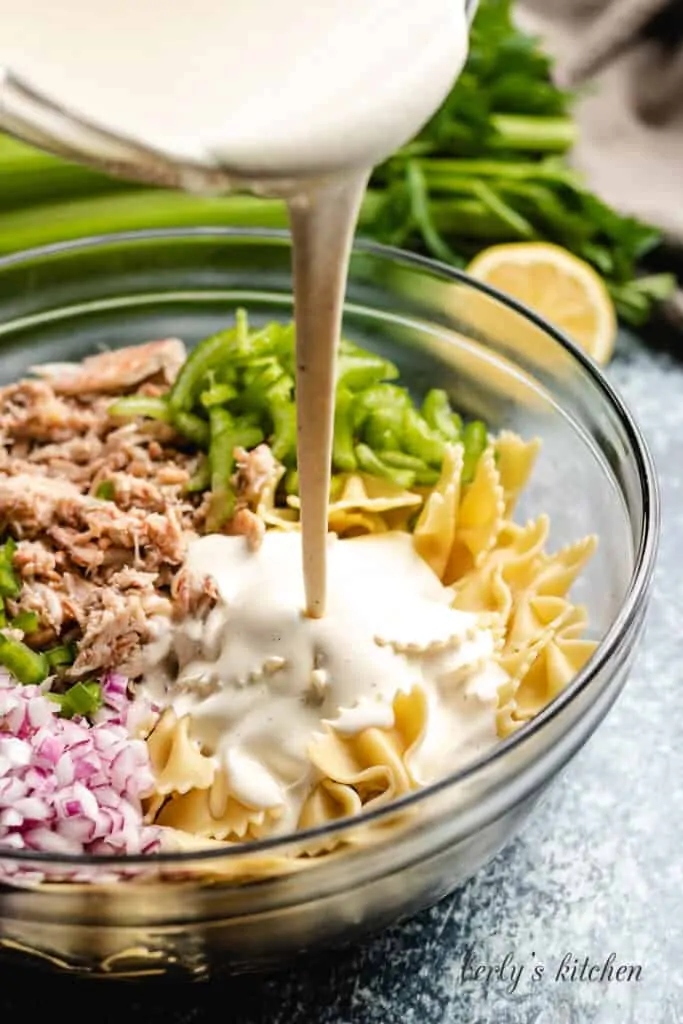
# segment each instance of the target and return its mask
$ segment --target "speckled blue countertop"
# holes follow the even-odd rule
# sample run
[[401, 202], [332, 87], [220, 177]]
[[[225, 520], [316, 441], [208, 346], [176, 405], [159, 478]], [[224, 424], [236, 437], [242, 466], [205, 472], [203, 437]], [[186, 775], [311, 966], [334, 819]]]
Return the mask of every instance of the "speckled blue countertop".
[[[658, 467], [663, 497], [663, 529], [656, 583], [645, 640], [628, 685], [610, 715], [537, 811], [523, 834], [459, 892], [409, 923], [393, 929], [359, 949], [280, 976], [226, 984], [145, 989], [139, 985], [100, 986], [75, 979], [12, 974], [0, 979], [0, 1021], [67, 1007], [72, 1019], [86, 1013], [91, 1021], [130, 1024], [198, 1024], [221, 1021], [249, 1024], [642, 1024], [683, 1024], [683, 745], [681, 727], [683, 564], [683, 363], [625, 337], [609, 372], [645, 431]], [[474, 977], [478, 965], [503, 965], [503, 977]], [[591, 972], [613, 980], [588, 980]]]

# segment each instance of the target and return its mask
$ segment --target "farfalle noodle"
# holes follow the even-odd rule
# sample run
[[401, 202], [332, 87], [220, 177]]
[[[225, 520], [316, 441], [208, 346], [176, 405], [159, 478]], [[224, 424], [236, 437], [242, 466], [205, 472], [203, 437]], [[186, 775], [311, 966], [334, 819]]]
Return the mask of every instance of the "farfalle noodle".
[[503, 688], [498, 716], [498, 729], [505, 735], [533, 717], [555, 698], [584, 666], [592, 655], [597, 645], [595, 641], [579, 638], [588, 618], [584, 609], [567, 604], [564, 613], [536, 639], [527, 645], [501, 657], [501, 663], [510, 676], [510, 682]]
[[307, 829], [316, 828], [342, 818], [355, 816], [361, 812], [363, 806], [361, 798], [357, 792], [349, 785], [335, 781], [330, 778], [325, 778], [316, 787], [308, 798], [302, 810], [298, 824], [299, 829]]
[[205, 838], [237, 841], [249, 837], [256, 838], [258, 829], [272, 813], [247, 807], [230, 794], [223, 770], [218, 770], [209, 788], [194, 788], [185, 793], [173, 796], [164, 804], [156, 819], [157, 824], [170, 827]]
[[[359, 511], [371, 513], [381, 513], [402, 508], [417, 508], [423, 503], [420, 495], [397, 485], [391, 480], [362, 473], [340, 474], [334, 481], [334, 490], [329, 506], [329, 515], [345, 511]], [[300, 510], [300, 501], [297, 495], [290, 495], [287, 500], [289, 507]]]
[[410, 508], [415, 509], [423, 503], [419, 494], [401, 487], [390, 480], [363, 473], [342, 474], [337, 480], [334, 494], [330, 503], [330, 513], [346, 510], [354, 510], [377, 513], [388, 512], [395, 509]]
[[495, 462], [494, 448], [488, 447], [479, 459], [472, 483], [464, 487], [458, 509], [454, 541], [442, 579], [448, 585], [461, 577], [466, 571], [480, 564], [486, 555], [495, 545], [503, 524], [504, 502], [503, 492]]
[[552, 597], [561, 598], [566, 596], [579, 573], [593, 554], [597, 545], [597, 538], [590, 536], [550, 556], [542, 553], [528, 566], [528, 579], [522, 584], [520, 580], [513, 588], [513, 605], [510, 617], [507, 638], [509, 645], [518, 646], [528, 641], [538, 632], [537, 617], [538, 604], [534, 609], [534, 602], [540, 597]]
[[540, 438], [526, 441], [510, 431], [501, 431], [494, 444], [497, 468], [504, 496], [504, 513], [507, 519], [511, 516], [520, 494], [528, 482], [541, 446]]
[[158, 824], [200, 837], [212, 839], [244, 839], [250, 832], [255, 833], [272, 814], [247, 807], [230, 794], [224, 771], [218, 767], [215, 759], [202, 754], [198, 744], [189, 736], [190, 720], [189, 715], [179, 719], [170, 707], [163, 714], [148, 738], [147, 742], [155, 783], [154, 793], [147, 799], [147, 817]]
[[[349, 537], [387, 532], [392, 529], [406, 529], [410, 519], [423, 503], [422, 495], [398, 486], [390, 480], [376, 477], [363, 473], [338, 475], [335, 482], [335, 493], [328, 510], [328, 522], [330, 531], [341, 537]], [[256, 510], [268, 527], [284, 530], [300, 529], [300, 503], [296, 494], [288, 497], [288, 507], [284, 509], [262, 505]]]
[[155, 779], [155, 789], [157, 794], [165, 796], [171, 793], [185, 793], [194, 788], [203, 789], [208, 788], [213, 781], [216, 770], [215, 761], [202, 753], [197, 743], [189, 736], [190, 720], [188, 716], [178, 719], [172, 708], [168, 708], [162, 715], [146, 742]]
[[448, 448], [444, 458], [439, 481], [427, 498], [414, 530], [413, 539], [416, 550], [441, 580], [447, 568], [454, 542], [457, 523], [463, 462], [463, 449], [460, 444]]
[[321, 814], [330, 813], [334, 818], [341, 817], [339, 809], [343, 807], [355, 814], [368, 805], [388, 802], [415, 788], [417, 784], [409, 768], [410, 753], [421, 737], [426, 726], [428, 708], [426, 694], [418, 687], [414, 687], [409, 694], [398, 693], [393, 702], [394, 724], [391, 729], [369, 728], [353, 736], [339, 736], [330, 724], [325, 734], [311, 744], [308, 755], [323, 778], [304, 805], [300, 820], [300, 827], [308, 827], [312, 823], [321, 824]]
[[517, 580], [523, 578], [542, 550], [549, 532], [549, 521], [545, 515], [522, 526], [508, 520], [502, 524], [495, 546], [482, 561], [477, 569], [466, 574], [454, 584], [454, 606], [462, 610], [477, 612], [487, 611], [498, 614], [501, 620], [506, 624], [512, 611], [513, 589], [518, 589]]
[[343, 538], [371, 534], [378, 534], [387, 532], [388, 528], [385, 518], [379, 513], [347, 509], [335, 509], [330, 511], [328, 521], [330, 531]]

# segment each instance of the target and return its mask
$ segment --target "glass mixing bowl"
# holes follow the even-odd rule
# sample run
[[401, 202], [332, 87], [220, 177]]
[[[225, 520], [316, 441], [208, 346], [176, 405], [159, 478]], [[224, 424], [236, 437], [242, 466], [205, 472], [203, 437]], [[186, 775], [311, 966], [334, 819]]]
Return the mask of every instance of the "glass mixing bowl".
[[[439, 900], [484, 865], [520, 827], [548, 786], [601, 722], [625, 683], [644, 621], [659, 530], [657, 488], [651, 459], [630, 414], [599, 370], [559, 333], [521, 307], [461, 274], [419, 257], [372, 245], [357, 245], [351, 265], [344, 326], [346, 335], [391, 357], [416, 393], [434, 385], [448, 389], [457, 408], [490, 424], [543, 438], [543, 450], [517, 518], [550, 513], [554, 548], [594, 531], [600, 539], [598, 552], [573, 593], [588, 606], [592, 630], [600, 645], [587, 666], [543, 713], [477, 763], [375, 814], [375, 842], [315, 860], [305, 871], [280, 873], [280, 857], [297, 846], [292, 838], [259, 843], [259, 854], [271, 864], [272, 876], [237, 885], [230, 881], [237, 865], [254, 848], [121, 859], [72, 858], [4, 852], [0, 858], [2, 874], [14, 867], [89, 871], [90, 884], [0, 885], [0, 966], [16, 959], [70, 971], [110, 977], [178, 976], [197, 977], [263, 968], [321, 945], [348, 942]], [[174, 334], [192, 343], [224, 326], [238, 304], [246, 305], [253, 322], [292, 316], [289, 236], [285, 234], [222, 230], [190, 230], [109, 236], [27, 252], [0, 261], [0, 380], [11, 381], [37, 362], [76, 359], [100, 349]], [[350, 839], [358, 823], [346, 821], [325, 828], [323, 840], [339, 833]], [[123, 866], [134, 874], [126, 883], [113, 880]], [[400, 814], [401, 827], [382, 830]]]

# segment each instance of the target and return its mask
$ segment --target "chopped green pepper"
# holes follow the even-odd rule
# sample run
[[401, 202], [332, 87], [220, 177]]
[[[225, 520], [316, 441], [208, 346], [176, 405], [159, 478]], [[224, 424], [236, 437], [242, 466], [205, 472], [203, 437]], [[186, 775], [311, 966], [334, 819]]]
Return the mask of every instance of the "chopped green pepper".
[[173, 412], [173, 423], [178, 432], [184, 436], [185, 438], [201, 448], [206, 448], [209, 443], [210, 432], [208, 423], [195, 414], [181, 410]]
[[415, 483], [420, 486], [434, 486], [438, 481], [440, 473], [418, 457], [399, 451], [382, 451], [378, 454], [383, 463], [392, 468], [412, 470], [415, 474]]
[[335, 469], [345, 472], [353, 472], [357, 467], [357, 462], [354, 450], [353, 428], [351, 414], [354, 401], [354, 394], [346, 388], [337, 388], [334, 422], [333, 452], [332, 461]]
[[402, 488], [408, 489], [415, 485], [416, 473], [411, 470], [394, 468], [384, 463], [370, 447], [362, 443], [355, 446], [356, 458], [361, 469], [370, 474], [388, 479], [392, 481]]
[[34, 651], [20, 640], [13, 639], [0, 634], [0, 663], [16, 678], [18, 682], [25, 685], [38, 684], [44, 681], [49, 674], [49, 664], [45, 655]]
[[273, 423], [273, 434], [271, 442], [271, 447], [273, 455], [277, 460], [287, 466], [294, 466], [296, 461], [297, 440], [296, 409], [294, 402], [275, 403], [270, 409]]
[[225, 405], [236, 397], [238, 393], [234, 385], [224, 382], [219, 383], [213, 382], [200, 394], [200, 403], [205, 409], [209, 409], [215, 405]]
[[167, 400], [163, 397], [159, 397], [140, 395], [131, 395], [117, 399], [108, 409], [109, 416], [119, 418], [132, 418], [141, 417], [154, 419], [170, 423], [171, 416]]
[[299, 474], [297, 469], [289, 469], [286, 474], [284, 481], [285, 493], [288, 495], [298, 495], [299, 491]]
[[395, 379], [398, 375], [398, 369], [390, 362], [372, 353], [357, 348], [353, 350], [347, 350], [340, 353], [338, 361], [337, 380], [337, 388], [344, 388], [354, 391], [363, 391], [373, 385], [385, 380]]
[[365, 422], [362, 432], [364, 441], [375, 450], [391, 449], [395, 450], [399, 448], [402, 429], [402, 414], [397, 410], [389, 408], [382, 410], [378, 409], [372, 412]]
[[35, 611], [21, 611], [11, 621], [11, 628], [20, 630], [25, 634], [35, 633], [39, 626], [40, 622], [39, 617]]
[[113, 501], [115, 499], [116, 493], [114, 482], [110, 480], [103, 480], [98, 485], [95, 491], [95, 497], [101, 500]]
[[463, 433], [464, 457], [463, 463], [462, 482], [466, 484], [471, 483], [474, 478], [478, 461], [487, 446], [488, 440], [486, 426], [482, 421], [472, 421], [465, 426]]
[[225, 361], [237, 345], [237, 329], [233, 327], [209, 337], [198, 344], [189, 355], [182, 367], [170, 391], [168, 401], [174, 422], [179, 412], [187, 412], [191, 409], [204, 381], [211, 370]]
[[446, 443], [443, 438], [430, 428], [426, 422], [414, 408], [405, 410], [403, 417], [403, 446], [408, 453], [418, 456], [431, 466], [440, 467], [446, 452]]
[[447, 393], [440, 389], [432, 389], [426, 394], [422, 407], [422, 416], [431, 429], [439, 433], [446, 441], [454, 443], [460, 440], [462, 425], [460, 417], [453, 413]]
[[63, 694], [49, 692], [48, 697], [60, 706], [60, 716], [65, 718], [82, 717], [92, 717], [102, 705], [103, 699], [100, 684], [94, 681], [76, 682]]
[[55, 670], [72, 665], [76, 657], [76, 645], [72, 643], [65, 643], [53, 647], [44, 652], [51, 670]]
[[210, 441], [208, 457], [212, 496], [207, 519], [207, 528], [213, 532], [219, 530], [232, 515], [235, 507], [235, 494], [231, 479], [234, 471], [235, 425], [234, 418], [229, 411], [218, 406], [210, 408]]

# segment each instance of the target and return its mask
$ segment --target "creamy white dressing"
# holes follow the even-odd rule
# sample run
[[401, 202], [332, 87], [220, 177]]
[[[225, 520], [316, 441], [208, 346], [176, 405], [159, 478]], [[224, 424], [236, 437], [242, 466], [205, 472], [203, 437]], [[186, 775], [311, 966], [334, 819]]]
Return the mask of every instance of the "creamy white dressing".
[[272, 531], [255, 553], [243, 538], [209, 535], [191, 543], [186, 565], [198, 582], [208, 575], [214, 579], [221, 599], [204, 625], [190, 619], [180, 623], [173, 636], [174, 670], [165, 696], [179, 716], [190, 715], [192, 737], [224, 768], [231, 792], [249, 807], [280, 811], [281, 827], [294, 825], [301, 805], [314, 780], [307, 748], [327, 724], [341, 736], [350, 736], [372, 726], [389, 729], [394, 723], [392, 700], [398, 692], [421, 686], [429, 702], [426, 731], [409, 764], [418, 782], [427, 782], [475, 757], [496, 742], [495, 709], [502, 675], [494, 663], [494, 638], [475, 615], [450, 608], [452, 595], [415, 551], [410, 534], [394, 533], [346, 540], [328, 539], [330, 586], [327, 616], [317, 619], [305, 615], [305, 596], [300, 568], [301, 534]]
[[411, 138], [442, 101], [463, 65], [467, 43], [463, 0], [229, 0], [119, 0], [105, 7], [89, 0], [0, 0], [0, 65], [15, 72], [48, 97], [97, 124], [182, 161], [220, 165], [242, 179], [307, 179], [344, 170], [369, 169]]

